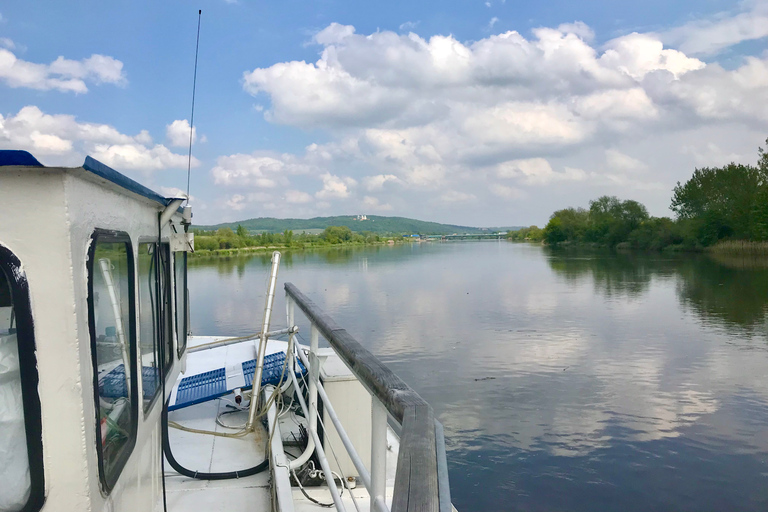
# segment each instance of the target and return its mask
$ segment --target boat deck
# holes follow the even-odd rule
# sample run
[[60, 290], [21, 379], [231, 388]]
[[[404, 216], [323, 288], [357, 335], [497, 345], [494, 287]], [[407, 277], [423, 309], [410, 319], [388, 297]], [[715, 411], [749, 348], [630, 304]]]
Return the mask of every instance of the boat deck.
[[[203, 511], [252, 512], [272, 510], [273, 485], [269, 469], [256, 475], [238, 479], [208, 481], [191, 478], [179, 474], [166, 462], [165, 468], [168, 511], [174, 512]], [[194, 433], [173, 428], [169, 429], [170, 444], [175, 458], [183, 467], [203, 472], [220, 472], [240, 470], [257, 465], [267, 457], [266, 448], [269, 434], [259, 421], [256, 431], [245, 436], [234, 438]], [[255, 357], [255, 343], [250, 341], [188, 354], [185, 375], [190, 375], [237, 364]], [[232, 394], [218, 399], [169, 412], [169, 420], [190, 428], [225, 433], [237, 432], [218, 425], [215, 420], [218, 414], [226, 410]], [[342, 500], [347, 510], [370, 511], [369, 496], [361, 481], [355, 489], [343, 489]], [[387, 503], [391, 503], [399, 441], [391, 429], [388, 433], [387, 482]], [[292, 487], [294, 511], [301, 512], [327, 510], [306, 498], [298, 487]], [[281, 437], [286, 444], [292, 442], [298, 427], [296, 421], [304, 421], [294, 415], [287, 415], [280, 419]], [[332, 501], [327, 486], [305, 488], [306, 493], [318, 501], [328, 503]], [[247, 412], [236, 412], [225, 416], [221, 421], [231, 425], [245, 424]], [[287, 349], [287, 343], [281, 341], [269, 341], [266, 355]], [[189, 348], [216, 340], [223, 337], [189, 337]], [[330, 446], [326, 442], [326, 452], [330, 459], [333, 451], [340, 455], [344, 450], [343, 446]], [[298, 447], [290, 446], [288, 453], [298, 454]], [[171, 391], [171, 404], [175, 399], [176, 388]]]

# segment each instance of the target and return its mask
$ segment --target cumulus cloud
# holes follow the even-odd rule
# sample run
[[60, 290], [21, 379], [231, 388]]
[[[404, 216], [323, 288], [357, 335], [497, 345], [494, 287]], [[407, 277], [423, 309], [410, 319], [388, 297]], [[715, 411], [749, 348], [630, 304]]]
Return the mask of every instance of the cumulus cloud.
[[[190, 125], [188, 120], [184, 119], [185, 120], [176, 120], [166, 126], [166, 137], [170, 145], [176, 147], [188, 147], [190, 140]], [[193, 143], [197, 142], [197, 129], [195, 126], [192, 130], [192, 141]]]
[[287, 203], [294, 204], [305, 204], [314, 201], [311, 195], [305, 192], [296, 190], [287, 190], [285, 194], [285, 199]]
[[734, 15], [727, 13], [722, 13], [715, 19], [706, 19], [696, 20], [663, 33], [661, 37], [665, 42], [679, 47], [684, 53], [707, 55], [715, 54], [727, 48], [739, 43], [768, 37], [768, 4], [760, 0], [748, 2], [740, 2], [742, 10]]
[[555, 172], [550, 164], [546, 159], [540, 158], [532, 158], [534, 159], [515, 160], [504, 162], [497, 166], [497, 175], [501, 178], [519, 178], [523, 183], [534, 185], [545, 185], [555, 181], [584, 181], [587, 177], [587, 173], [580, 169], [567, 167], [561, 172]]
[[489, 187], [490, 192], [495, 195], [502, 198], [507, 199], [519, 199], [525, 196], [525, 193], [521, 190], [516, 188], [501, 184], [497, 183], [492, 183]]
[[263, 189], [271, 189], [279, 186], [288, 186], [287, 174], [299, 174], [303, 172], [305, 167], [298, 159], [290, 155], [281, 155], [262, 152], [257, 152], [252, 154], [237, 154], [219, 157], [216, 165], [211, 171], [215, 184], [240, 187], [251, 187]]
[[355, 180], [351, 178], [339, 178], [341, 177], [329, 173], [325, 173], [320, 177], [323, 183], [323, 188], [314, 195], [319, 199], [343, 199], [349, 197], [350, 193], [350, 187], [356, 184]]
[[15, 46], [12, 41], [4, 39], [6, 49], [0, 49], [0, 79], [7, 85], [14, 88], [23, 87], [41, 90], [55, 90], [82, 93], [89, 91], [86, 82], [97, 84], [107, 83], [121, 85], [127, 83], [122, 62], [109, 56], [95, 54], [85, 59], [79, 60], [70, 60], [60, 56], [54, 61], [49, 64], [44, 64], [29, 62], [19, 58], [11, 51]]
[[[695, 162], [691, 141], [702, 127], [712, 128], [711, 133], [753, 134], [768, 131], [768, 55], [746, 58], [730, 69], [698, 58], [694, 35], [705, 29], [729, 33], [745, 24], [743, 12], [682, 26], [678, 32], [627, 34], [598, 45], [592, 28], [580, 21], [533, 29], [529, 35], [510, 30], [466, 43], [448, 35], [419, 36], [405, 24], [398, 33], [389, 30], [360, 35], [353, 26], [332, 23], [312, 37], [320, 56], [315, 62], [287, 61], [243, 73], [243, 88], [265, 105], [262, 114], [268, 121], [304, 129], [323, 129], [331, 141], [308, 146], [303, 153], [270, 155], [274, 169], [299, 169], [323, 183], [312, 206], [352, 198], [363, 203], [369, 198], [400, 207], [407, 194], [429, 194], [444, 204], [459, 203], [484, 194], [521, 201], [534, 200], [531, 188], [547, 186], [549, 191], [599, 193], [623, 194], [621, 187], [631, 187], [633, 191], [669, 189]], [[275, 174], [263, 170], [218, 176], [217, 182], [257, 188], [259, 178], [273, 179]], [[739, 37], [714, 38], [727, 45], [759, 36], [759, 31], [738, 29]], [[635, 152], [632, 145], [653, 139], [657, 149]], [[668, 203], [668, 195], [656, 194], [650, 196], [659, 204]], [[757, 7], [747, 7], [755, 17], [763, 14]]]
[[645, 169], [648, 166], [641, 161], [615, 149], [609, 149], [605, 151], [607, 165], [613, 169], [624, 171], [636, 171]]
[[379, 199], [375, 197], [371, 196], [363, 196], [363, 204], [366, 208], [377, 211], [389, 211], [393, 209], [392, 205], [388, 203], [381, 203]]
[[[139, 171], [146, 174], [159, 170], [170, 168], [184, 168], [187, 164], [187, 156], [175, 154], [163, 145], [153, 145], [148, 131], [142, 131], [134, 136], [123, 134], [111, 125], [80, 122], [73, 116], [60, 114], [46, 114], [35, 106], [25, 106], [16, 115], [0, 116], [0, 147], [7, 149], [23, 149], [43, 157], [43, 161], [52, 165], [79, 165], [85, 155], [89, 154], [105, 164], [120, 170]], [[193, 158], [192, 165], [200, 165], [197, 160]]]
[[439, 198], [441, 201], [450, 203], [471, 201], [477, 198], [472, 194], [453, 190], [449, 190], [442, 194]]

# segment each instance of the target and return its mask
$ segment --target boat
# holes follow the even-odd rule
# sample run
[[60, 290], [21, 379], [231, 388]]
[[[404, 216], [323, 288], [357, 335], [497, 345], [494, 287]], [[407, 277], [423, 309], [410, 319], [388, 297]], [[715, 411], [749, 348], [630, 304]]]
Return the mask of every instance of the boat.
[[165, 197], [88, 156], [81, 167], [46, 167], [27, 151], [1, 150], [0, 155], [0, 483], [0, 512], [73, 511], [308, 511], [332, 508], [343, 511], [452, 511], [443, 432], [430, 405], [292, 283], [285, 284], [286, 316], [274, 311], [280, 252], [274, 252], [260, 331], [248, 336], [192, 334], [186, 264], [193, 250], [192, 211], [185, 197]]

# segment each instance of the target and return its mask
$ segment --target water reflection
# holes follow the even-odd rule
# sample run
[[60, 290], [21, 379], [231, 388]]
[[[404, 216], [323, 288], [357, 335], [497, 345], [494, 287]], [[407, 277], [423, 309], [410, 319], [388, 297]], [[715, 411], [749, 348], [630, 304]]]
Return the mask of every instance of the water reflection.
[[[367, 248], [295, 253], [281, 270], [280, 281], [292, 281], [427, 399], [446, 428], [454, 503], [461, 510], [764, 510], [768, 504], [768, 382], [764, 377], [768, 362], [763, 328], [768, 297], [768, 267], [687, 255], [682, 256], [553, 252], [537, 246], [492, 241]], [[229, 261], [196, 261], [189, 266], [194, 332], [242, 335], [258, 329], [270, 257], [267, 253]], [[282, 296], [275, 307], [275, 324], [284, 325]]]
[[728, 329], [741, 329], [748, 333], [763, 332], [768, 308], [768, 259], [734, 256], [631, 254], [621, 253], [548, 250], [548, 262], [553, 271], [564, 277], [567, 283], [572, 286], [590, 279], [596, 291], [607, 298], [638, 299], [648, 292], [653, 280], [675, 281], [677, 294], [683, 306], [695, 312], [703, 322], [715, 324]]

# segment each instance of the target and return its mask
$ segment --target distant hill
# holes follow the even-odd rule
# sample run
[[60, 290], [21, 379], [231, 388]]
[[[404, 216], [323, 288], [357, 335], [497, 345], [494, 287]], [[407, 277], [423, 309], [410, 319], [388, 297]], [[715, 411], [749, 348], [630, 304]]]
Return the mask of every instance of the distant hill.
[[234, 230], [241, 225], [250, 232], [257, 233], [265, 232], [280, 233], [290, 229], [296, 233], [312, 230], [322, 230], [330, 226], [346, 226], [355, 232], [367, 231], [379, 234], [389, 233], [396, 234], [416, 233], [422, 234], [482, 233], [494, 230], [501, 230], [518, 229], [518, 227], [496, 228], [482, 228], [435, 223], [406, 218], [369, 215], [366, 220], [358, 220], [357, 216], [349, 215], [345, 216], [319, 217], [308, 219], [293, 219], [257, 218], [208, 226], [192, 226], [196, 229], [213, 230], [224, 227], [229, 227]]

